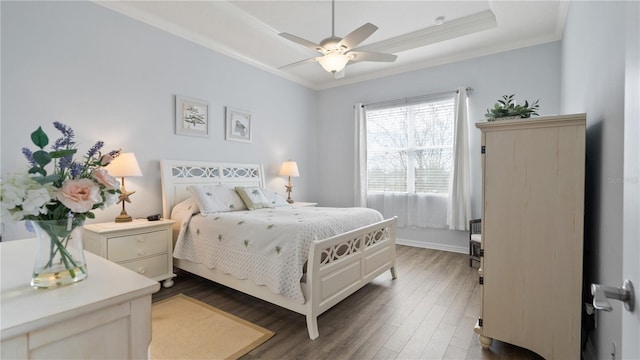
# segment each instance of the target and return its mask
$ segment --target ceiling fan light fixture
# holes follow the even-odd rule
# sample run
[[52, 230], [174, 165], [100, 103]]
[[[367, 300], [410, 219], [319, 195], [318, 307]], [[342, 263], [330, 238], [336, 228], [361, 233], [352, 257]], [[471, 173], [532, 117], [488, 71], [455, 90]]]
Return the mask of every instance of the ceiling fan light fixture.
[[288, 33], [280, 33], [281, 36], [289, 40], [321, 53], [323, 55], [299, 61], [280, 67], [282, 69], [311, 62], [318, 62], [328, 72], [334, 74], [336, 79], [344, 77], [344, 67], [351, 61], [357, 62], [362, 61], [393, 62], [398, 57], [395, 55], [363, 51], [358, 50], [357, 46], [374, 33], [379, 28], [371, 23], [366, 23], [348, 34], [343, 38], [335, 36], [335, 0], [332, 0], [332, 29], [331, 36], [322, 40], [318, 45], [310, 41]]
[[320, 64], [327, 72], [334, 73], [341, 71], [345, 67], [349, 60], [349, 56], [336, 52], [332, 52], [322, 57], [318, 60]]

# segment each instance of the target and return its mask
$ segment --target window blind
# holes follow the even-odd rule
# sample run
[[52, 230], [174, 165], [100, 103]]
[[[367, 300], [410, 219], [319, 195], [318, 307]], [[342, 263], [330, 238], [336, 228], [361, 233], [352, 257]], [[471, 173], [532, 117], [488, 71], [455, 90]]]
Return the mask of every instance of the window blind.
[[453, 164], [454, 109], [454, 99], [452, 95], [424, 98], [415, 98], [401, 103], [396, 101], [365, 108], [367, 136], [367, 192], [438, 193], [448, 194], [449, 182]]

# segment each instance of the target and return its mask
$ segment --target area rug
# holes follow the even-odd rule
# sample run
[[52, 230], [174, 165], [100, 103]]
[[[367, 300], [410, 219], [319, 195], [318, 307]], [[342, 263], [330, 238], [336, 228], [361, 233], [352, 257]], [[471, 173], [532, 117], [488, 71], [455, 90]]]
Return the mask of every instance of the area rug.
[[182, 294], [152, 304], [152, 330], [151, 359], [237, 359], [271, 338], [275, 333]]

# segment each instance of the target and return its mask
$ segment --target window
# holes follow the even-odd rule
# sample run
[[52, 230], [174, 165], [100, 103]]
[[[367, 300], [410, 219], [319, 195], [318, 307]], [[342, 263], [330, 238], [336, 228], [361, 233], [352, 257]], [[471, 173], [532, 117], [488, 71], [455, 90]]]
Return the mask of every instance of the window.
[[405, 104], [365, 109], [367, 154], [367, 192], [389, 192], [414, 193], [447, 194], [449, 190], [449, 183], [453, 165], [453, 147], [455, 115], [453, 95], [448, 97], [429, 100], [411, 104]]

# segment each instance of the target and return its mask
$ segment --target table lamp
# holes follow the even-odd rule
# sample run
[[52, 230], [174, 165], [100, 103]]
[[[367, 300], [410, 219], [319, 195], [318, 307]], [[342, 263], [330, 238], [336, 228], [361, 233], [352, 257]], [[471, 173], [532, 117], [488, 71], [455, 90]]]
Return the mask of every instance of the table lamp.
[[121, 193], [119, 197], [119, 202], [122, 202], [122, 211], [115, 219], [115, 223], [130, 222], [132, 221], [132, 217], [128, 215], [125, 209], [125, 202], [131, 203], [130, 196], [136, 191], [128, 192], [125, 188], [125, 177], [136, 176], [143, 176], [134, 153], [122, 153], [117, 157], [107, 166], [105, 168], [111, 176], [117, 177], [121, 177]]
[[283, 162], [279, 174], [281, 176], [288, 176], [288, 183], [285, 187], [288, 194], [288, 197], [286, 201], [291, 204], [295, 201], [291, 198], [292, 186], [291, 181], [291, 177], [298, 177], [299, 175], [298, 167], [296, 162], [290, 160]]

